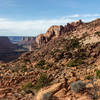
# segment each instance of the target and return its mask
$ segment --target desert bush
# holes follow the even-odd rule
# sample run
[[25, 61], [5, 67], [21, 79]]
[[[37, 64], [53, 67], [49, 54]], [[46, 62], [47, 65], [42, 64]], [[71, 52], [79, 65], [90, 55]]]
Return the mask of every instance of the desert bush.
[[45, 60], [41, 60], [34, 66], [41, 69], [47, 70], [52, 67], [52, 64], [45, 61]]
[[33, 86], [32, 82], [28, 82], [28, 83], [22, 85], [22, 90], [26, 93], [31, 93], [29, 92], [33, 93], [32, 89], [33, 87]]
[[100, 70], [96, 70], [96, 77], [100, 79]]
[[86, 84], [84, 83], [80, 80], [79, 80], [77, 81], [76, 81], [72, 83], [71, 84], [71, 90], [77, 93], [83, 91], [84, 91], [85, 87], [86, 89]]
[[40, 60], [35, 66], [42, 69], [45, 64], [45, 60]]
[[28, 70], [26, 66], [22, 66], [22, 71], [25, 72]]
[[80, 65], [84, 63], [82, 59], [73, 59], [75, 60], [70, 60], [67, 64], [68, 67], [72, 67]]
[[34, 84], [34, 89], [39, 90], [39, 89], [49, 85], [50, 84], [50, 80], [47, 74], [40, 74], [40, 76], [37, 81], [35, 85]]

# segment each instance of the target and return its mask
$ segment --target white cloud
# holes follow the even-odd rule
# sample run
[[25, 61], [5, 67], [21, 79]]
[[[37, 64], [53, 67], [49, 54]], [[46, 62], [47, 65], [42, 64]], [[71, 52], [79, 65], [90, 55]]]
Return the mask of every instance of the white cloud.
[[69, 22], [75, 21], [79, 19], [83, 19], [85, 21], [89, 21], [93, 19], [97, 19], [95, 18], [100, 17], [100, 14], [96, 14], [92, 15], [93, 14], [87, 14], [83, 15], [75, 14], [75, 15], [63, 17], [58, 19], [53, 19], [37, 20], [21, 21], [13, 21], [8, 19], [2, 18], [0, 18], [0, 35], [4, 36], [5, 35], [14, 35], [12, 36], [19, 35], [24, 35], [29, 36], [27, 35], [34, 36], [35, 36], [40, 33], [44, 33], [51, 25], [64, 25]]
[[0, 35], [34, 35], [34, 36], [40, 33], [41, 33], [45, 32], [48, 28], [49, 27], [52, 25], [62, 25], [67, 24], [65, 23], [72, 21], [69, 19], [64, 19], [60, 18], [62, 19], [58, 19], [44, 20], [39, 20], [25, 21], [11, 21], [6, 19], [2, 19], [1, 17], [0, 22]]
[[75, 15], [67, 16], [65, 17], [70, 18], [78, 18], [81, 17], [79, 18], [91, 17], [100, 17], [100, 14], [73, 14]]

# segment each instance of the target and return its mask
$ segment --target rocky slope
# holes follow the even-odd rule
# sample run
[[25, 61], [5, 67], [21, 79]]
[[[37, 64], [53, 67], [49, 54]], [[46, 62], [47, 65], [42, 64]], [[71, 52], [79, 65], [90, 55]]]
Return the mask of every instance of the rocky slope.
[[31, 46], [36, 48], [34, 49], [33, 47], [33, 51], [25, 53], [22, 56], [15, 60], [7, 64], [0, 63], [0, 68], [0, 97], [1, 99], [10, 100], [59, 100], [99, 100], [100, 98], [100, 45], [100, 19], [98, 19], [88, 23], [85, 23], [80, 20], [76, 22], [70, 23], [64, 26], [54, 26], [50, 27], [46, 33], [41, 35], [37, 36], [35, 42]]

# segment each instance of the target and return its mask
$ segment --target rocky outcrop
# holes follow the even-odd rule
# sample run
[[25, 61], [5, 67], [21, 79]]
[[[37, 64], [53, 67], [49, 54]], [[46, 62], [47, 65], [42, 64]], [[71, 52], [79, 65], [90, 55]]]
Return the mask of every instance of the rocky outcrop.
[[40, 45], [44, 42], [45, 44], [46, 42], [46, 36], [45, 38], [44, 34], [41, 34], [37, 36], [35, 41], [36, 41], [37, 44]]
[[80, 20], [76, 22], [68, 23], [67, 25], [63, 26], [57, 26], [55, 25], [50, 27], [45, 34], [41, 34], [36, 37], [36, 42], [39, 46], [40, 45], [44, 43], [46, 43], [52, 39], [57, 37], [67, 32], [75, 30], [76, 27], [84, 23]]
[[60, 36], [63, 29], [63, 26], [58, 26], [54, 25], [56, 26], [51, 26], [47, 31], [45, 34], [41, 34], [36, 37], [36, 43], [39, 45], [43, 44], [41, 43], [46, 43], [52, 39], [52, 38]]

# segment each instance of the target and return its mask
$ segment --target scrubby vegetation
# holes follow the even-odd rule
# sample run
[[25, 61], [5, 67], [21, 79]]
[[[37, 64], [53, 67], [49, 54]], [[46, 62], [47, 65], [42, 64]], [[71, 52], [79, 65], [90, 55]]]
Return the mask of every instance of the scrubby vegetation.
[[70, 60], [67, 64], [68, 67], [72, 67], [80, 65], [84, 63], [82, 59], [72, 59], [74, 60]]
[[51, 80], [48, 76], [47, 74], [40, 74], [40, 76], [37, 81], [35, 85], [34, 84], [34, 89], [39, 90], [39, 89], [49, 85]]
[[96, 70], [96, 77], [100, 79], [100, 70]]
[[45, 61], [45, 60], [41, 60], [34, 66], [41, 69], [47, 70], [52, 67], [52, 64]]
[[45, 60], [43, 60], [45, 59], [41, 60], [35, 65], [38, 69], [39, 68], [43, 69], [43, 67], [45, 64]]
[[32, 82], [30, 82], [23, 84], [21, 89], [26, 93], [31, 93], [29, 92], [34, 93], [34, 91], [37, 91], [44, 87], [49, 85], [51, 81], [51, 80], [48, 76], [47, 74], [40, 74], [39, 78], [38, 79], [35, 84], [32, 84]]
[[28, 70], [26, 66], [24, 66], [26, 65], [22, 66], [22, 71], [25, 72]]
[[22, 90], [26, 93], [30, 93], [31, 92], [32, 93], [33, 92], [32, 88], [33, 90], [33, 86], [32, 82], [28, 82], [28, 83], [22, 85]]

